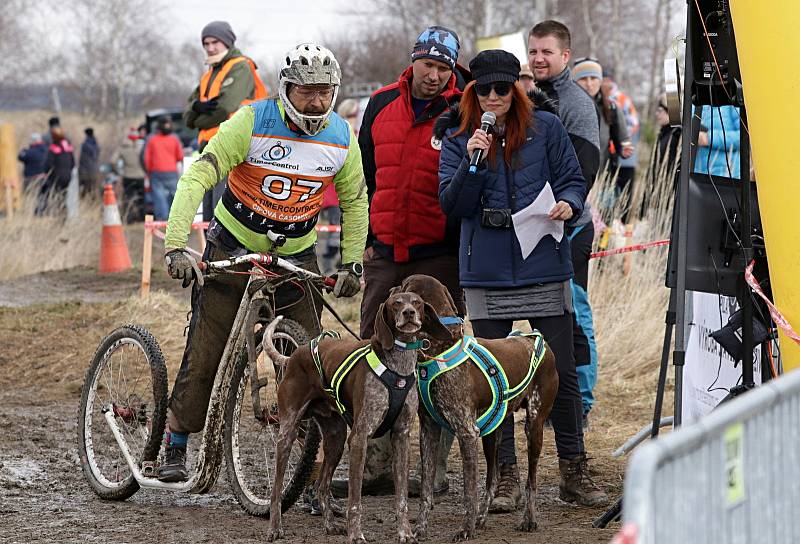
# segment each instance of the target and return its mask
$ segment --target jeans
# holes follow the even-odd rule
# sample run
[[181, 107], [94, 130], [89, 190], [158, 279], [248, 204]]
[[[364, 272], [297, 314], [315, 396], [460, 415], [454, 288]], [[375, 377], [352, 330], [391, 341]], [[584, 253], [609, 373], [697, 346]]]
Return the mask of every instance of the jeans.
[[589, 258], [591, 252], [594, 230], [592, 222], [584, 225], [566, 229], [571, 245], [573, 267], [575, 275], [571, 282], [574, 312], [573, 334], [574, 340], [574, 352], [577, 369], [578, 380], [582, 398], [584, 416], [590, 412], [595, 400], [593, 393], [597, 380], [598, 357], [594, 332], [593, 315], [588, 295], [588, 280]]
[[155, 220], [164, 221], [168, 219], [169, 213], [176, 190], [179, 177], [177, 172], [152, 172], [150, 175], [150, 182], [153, 198]]

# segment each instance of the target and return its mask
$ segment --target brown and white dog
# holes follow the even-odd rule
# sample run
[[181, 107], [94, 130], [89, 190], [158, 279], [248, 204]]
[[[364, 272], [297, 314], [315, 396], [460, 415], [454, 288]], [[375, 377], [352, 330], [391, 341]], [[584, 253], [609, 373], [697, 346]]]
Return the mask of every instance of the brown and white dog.
[[[337, 410], [335, 402], [325, 389], [329, 384], [323, 384], [309, 346], [301, 346], [288, 358], [276, 351], [271, 340], [277, 319], [267, 327], [264, 336], [264, 353], [276, 364], [285, 365], [285, 374], [277, 392], [280, 428], [276, 452], [276, 466], [271, 499], [269, 541], [283, 537], [280, 498], [289, 452], [297, 434], [298, 425], [302, 419], [313, 416], [322, 431], [324, 459], [318, 482], [317, 496], [320, 500], [326, 534], [345, 534], [345, 527], [336, 524], [329, 503], [330, 482], [344, 449], [348, 426]], [[318, 351], [326, 379], [330, 379], [346, 358], [357, 349], [370, 344], [384, 366], [400, 376], [413, 375], [417, 360], [417, 349], [400, 349], [398, 344], [415, 342], [423, 329], [427, 337], [446, 342], [451, 339], [451, 333], [440, 322], [433, 307], [416, 294], [394, 292], [381, 306], [376, 316], [374, 336], [369, 340], [322, 339], [319, 343]], [[366, 542], [361, 529], [361, 492], [367, 440], [377, 430], [389, 408], [389, 396], [386, 387], [365, 363], [361, 362], [353, 368], [341, 386], [341, 401], [353, 416], [352, 430], [349, 439], [349, 488], [346, 535], [349, 543]], [[401, 410], [392, 427], [393, 473], [395, 485], [399, 543], [416, 542], [409, 522], [407, 500], [410, 432], [417, 409], [418, 397], [416, 387], [411, 387]]]
[[[477, 446], [479, 431], [476, 425], [477, 415], [483, 413], [492, 403], [492, 390], [480, 369], [475, 364], [463, 364], [439, 376], [431, 385], [431, 400], [441, 416], [448, 422], [458, 438], [463, 468], [465, 512], [462, 528], [454, 537], [455, 541], [474, 538], [477, 528], [483, 528], [490, 504], [496, 491], [498, 475], [497, 455], [501, 431], [496, 431], [482, 438], [483, 448], [487, 465], [486, 487], [483, 504], [478, 512], [478, 471]], [[529, 470], [525, 494], [526, 504], [519, 530], [530, 532], [536, 529], [536, 471], [543, 440], [543, 425], [552, 407], [558, 387], [558, 378], [553, 351], [547, 346], [545, 355], [532, 380], [524, 392], [509, 402], [508, 414], [525, 407]], [[414, 535], [423, 539], [427, 532], [429, 511], [433, 508], [433, 490], [435, 463], [441, 430], [424, 407], [420, 404], [420, 445], [422, 460], [422, 484], [420, 510]], [[486, 347], [503, 367], [511, 386], [521, 383], [527, 374], [533, 350], [533, 343], [529, 338], [511, 337], [503, 339], [478, 339], [479, 344]], [[402, 282], [401, 291], [415, 293], [431, 304], [440, 316], [456, 316], [455, 304], [446, 288], [437, 279], [424, 275], [412, 275]], [[422, 362], [443, 352], [463, 337], [463, 325], [449, 325], [454, 340], [446, 341], [430, 337], [431, 347], [418, 354]]]

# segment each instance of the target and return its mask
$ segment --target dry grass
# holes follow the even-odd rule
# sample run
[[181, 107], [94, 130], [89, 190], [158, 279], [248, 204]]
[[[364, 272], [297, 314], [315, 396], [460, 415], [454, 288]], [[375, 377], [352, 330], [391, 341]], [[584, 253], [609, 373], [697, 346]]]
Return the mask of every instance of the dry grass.
[[[634, 382], [650, 387], [660, 358], [664, 329], [664, 320], [669, 294], [664, 284], [668, 252], [668, 247], [664, 246], [630, 254], [605, 257], [591, 260], [589, 292], [593, 309], [597, 341], [603, 378], [613, 380], [619, 387], [630, 388]], [[643, 218], [633, 221], [634, 243], [648, 242], [669, 238], [672, 215], [674, 171], [668, 172], [662, 170], [654, 175], [649, 171], [641, 171], [634, 185], [631, 208], [635, 210], [644, 209]], [[614, 186], [615, 178], [606, 174], [595, 184], [589, 199], [596, 203]], [[619, 202], [626, 199], [621, 198], [609, 215], [616, 218], [622, 215]], [[626, 260], [630, 268], [626, 274]]]
[[[96, 138], [101, 147], [101, 160], [106, 161], [125, 136], [128, 127], [137, 126], [144, 121], [144, 116], [128, 119], [96, 118], [73, 112], [62, 112], [59, 117], [67, 137], [76, 149], [76, 160], [79, 148], [84, 139], [83, 129], [87, 127], [93, 127]], [[49, 110], [33, 110], [31, 111], [0, 111], [0, 123], [9, 123], [13, 125], [17, 146], [21, 148], [27, 145], [31, 133], [37, 132], [43, 135], [48, 132], [48, 119], [57, 114]]]
[[125, 323], [137, 323], [151, 331], [157, 339], [173, 373], [179, 363], [185, 340], [182, 335], [184, 324], [185, 304], [171, 295], [156, 292], [145, 300], [136, 296], [110, 303], [91, 303], [70, 302], [20, 308], [0, 308], [0, 336], [4, 339], [0, 357], [0, 384], [17, 387], [42, 386], [48, 389], [48, 395], [58, 395], [59, 391], [74, 394], [79, 392], [87, 366], [103, 336]]
[[56, 270], [95, 264], [100, 244], [102, 207], [99, 199], [83, 199], [80, 203], [78, 217], [68, 219], [60, 215], [35, 216], [33, 212], [35, 205], [35, 195], [27, 193], [22, 200], [22, 207], [13, 216], [0, 219], [0, 225], [4, 234], [3, 250], [0, 254], [0, 280], [8, 279], [50, 270]]

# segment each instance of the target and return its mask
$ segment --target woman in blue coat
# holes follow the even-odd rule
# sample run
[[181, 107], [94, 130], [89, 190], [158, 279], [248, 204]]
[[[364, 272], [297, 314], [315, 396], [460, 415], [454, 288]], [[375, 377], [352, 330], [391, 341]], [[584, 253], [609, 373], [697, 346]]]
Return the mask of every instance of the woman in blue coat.
[[[561, 473], [560, 498], [589, 506], [605, 501], [605, 494], [588, 479], [581, 421], [582, 407], [573, 352], [572, 331], [572, 304], [569, 280], [573, 275], [568, 237], [546, 234], [524, 258], [511, 215], [529, 206], [549, 184], [555, 200], [548, 219], [560, 223], [581, 215], [587, 186], [565, 128], [554, 114], [535, 110], [518, 81], [520, 65], [515, 56], [499, 49], [480, 52], [468, 65], [475, 80], [466, 86], [460, 103], [459, 126], [449, 130], [442, 144], [440, 163], [440, 202], [445, 215], [461, 218], [460, 263], [460, 282], [465, 291], [468, 313], [476, 337], [503, 338], [511, 331], [513, 321], [524, 319], [541, 331], [555, 354], [559, 378], [559, 388], [551, 414]], [[492, 511], [514, 510], [520, 497], [512, 415], [502, 425], [500, 452], [500, 479]], [[496, 124], [488, 133], [479, 129], [482, 113], [490, 111], [496, 115]], [[478, 149], [485, 155], [475, 172], [470, 172], [469, 159]]]

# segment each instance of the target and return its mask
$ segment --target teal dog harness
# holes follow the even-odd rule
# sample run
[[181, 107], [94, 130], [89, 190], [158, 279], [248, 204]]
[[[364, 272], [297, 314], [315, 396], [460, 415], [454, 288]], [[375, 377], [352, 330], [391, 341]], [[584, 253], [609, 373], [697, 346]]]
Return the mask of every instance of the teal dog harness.
[[[336, 331], [325, 331], [310, 342], [311, 354], [325, 391], [334, 401], [338, 410], [348, 426], [352, 427], [353, 421], [352, 410], [347, 408], [342, 402], [340, 396], [340, 387], [352, 369], [362, 360], [366, 360], [370, 368], [386, 388], [389, 394], [389, 407], [383, 421], [373, 434], [373, 438], [381, 437], [390, 430], [401, 411], [408, 393], [415, 383], [415, 375], [402, 376], [387, 368], [380, 360], [377, 355], [369, 344], [357, 349], [347, 356], [334, 373], [328, 384], [319, 354], [319, 342], [325, 338], [341, 338]], [[405, 348], [406, 344], [395, 342], [401, 347]], [[409, 345], [408, 349], [415, 349], [417, 345]]]
[[512, 388], [509, 387], [508, 379], [502, 366], [488, 349], [478, 343], [475, 337], [467, 336], [438, 356], [422, 363], [417, 363], [418, 386], [420, 399], [431, 416], [439, 426], [453, 433], [452, 428], [437, 411], [431, 399], [430, 390], [431, 385], [436, 378], [466, 362], [470, 362], [478, 366], [491, 388], [493, 397], [491, 405], [478, 418], [476, 424], [480, 432], [480, 436], [485, 436], [493, 432], [505, 419], [509, 402], [523, 392], [531, 382], [545, 354], [545, 344], [543, 336], [537, 329], [530, 333], [523, 333], [514, 330], [509, 336], [524, 336], [532, 339], [534, 346], [527, 375], [519, 384]]

